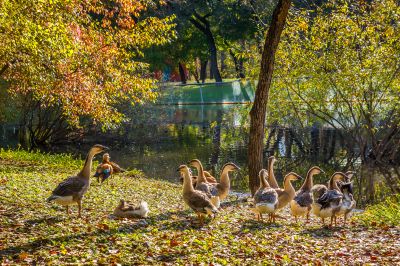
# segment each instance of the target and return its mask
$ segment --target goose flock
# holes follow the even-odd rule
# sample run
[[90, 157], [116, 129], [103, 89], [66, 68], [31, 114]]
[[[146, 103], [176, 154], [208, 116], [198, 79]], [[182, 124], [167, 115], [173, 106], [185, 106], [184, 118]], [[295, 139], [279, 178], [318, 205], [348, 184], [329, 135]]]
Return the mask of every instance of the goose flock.
[[[262, 168], [259, 173], [260, 186], [252, 198], [253, 204], [252, 210], [256, 215], [257, 219], [263, 221], [263, 215], [268, 215], [268, 222], [276, 222], [276, 218], [283, 218], [276, 213], [288, 205], [291, 213], [297, 223], [299, 218], [304, 216], [309, 223], [310, 214], [313, 214], [321, 219], [323, 226], [326, 218], [331, 218], [330, 226], [337, 225], [337, 217], [343, 216], [344, 226], [349, 216], [356, 205], [353, 195], [353, 183], [351, 179], [355, 173], [351, 171], [345, 172], [336, 172], [332, 175], [327, 184], [313, 184], [313, 177], [325, 172], [316, 165], [309, 169], [302, 185], [297, 192], [291, 183], [303, 179], [299, 174], [292, 172], [285, 175], [282, 189], [275, 178], [273, 167], [276, 160], [272, 155], [268, 160], [268, 170]], [[178, 170], [183, 186], [183, 201], [195, 212], [201, 225], [207, 216], [213, 219], [221, 210], [221, 202], [227, 198], [230, 190], [230, 180], [229, 173], [241, 169], [233, 163], [226, 163], [222, 168], [219, 182], [209, 172], [205, 171], [201, 162], [197, 159], [193, 159], [186, 165], [179, 165]], [[52, 195], [47, 199], [48, 203], [52, 201], [66, 207], [67, 214], [69, 214], [69, 205], [78, 204], [78, 217], [81, 217], [82, 201], [84, 195], [90, 187], [90, 173], [94, 156], [109, 149], [102, 145], [96, 144], [89, 151], [83, 168], [76, 176], [72, 176], [63, 181], [53, 190]], [[114, 211], [114, 215], [121, 218], [146, 217], [149, 211], [148, 204], [143, 201], [137, 206], [129, 205], [122, 198]], [[105, 153], [101, 164], [97, 167], [95, 175], [99, 182], [104, 182], [114, 173], [126, 171], [110, 160], [109, 154]], [[197, 176], [192, 175], [191, 167], [197, 170]]]

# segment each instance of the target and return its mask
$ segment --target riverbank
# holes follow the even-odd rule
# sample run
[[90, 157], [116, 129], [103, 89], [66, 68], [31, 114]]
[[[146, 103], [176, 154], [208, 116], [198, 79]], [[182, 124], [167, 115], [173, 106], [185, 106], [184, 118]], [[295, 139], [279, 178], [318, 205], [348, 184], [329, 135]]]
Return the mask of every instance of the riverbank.
[[[216, 219], [201, 227], [192, 224], [194, 215], [182, 202], [180, 184], [145, 177], [140, 171], [135, 170], [123, 175], [116, 175], [106, 184], [99, 186], [95, 180], [85, 197], [83, 205], [83, 219], [76, 219], [76, 207], [71, 215], [67, 218], [64, 208], [44, 202], [54, 187], [63, 179], [78, 172], [84, 163], [67, 155], [48, 155], [40, 153], [28, 153], [24, 151], [1, 151], [0, 153], [0, 250], [0, 261], [4, 264], [101, 264], [105, 265], [114, 264], [209, 264], [252, 265], [264, 263], [293, 264], [355, 264], [372, 263], [393, 264], [400, 263], [400, 229], [377, 222], [374, 227], [366, 226], [354, 219], [348, 227], [322, 228], [318, 221], [313, 218], [310, 224], [294, 223], [286, 210], [281, 215], [287, 218], [274, 224], [257, 222], [246, 201], [231, 196], [224, 205], [223, 209]], [[134, 203], [144, 199], [149, 203], [150, 212], [148, 219], [136, 220], [116, 220], [110, 215], [121, 197]]]

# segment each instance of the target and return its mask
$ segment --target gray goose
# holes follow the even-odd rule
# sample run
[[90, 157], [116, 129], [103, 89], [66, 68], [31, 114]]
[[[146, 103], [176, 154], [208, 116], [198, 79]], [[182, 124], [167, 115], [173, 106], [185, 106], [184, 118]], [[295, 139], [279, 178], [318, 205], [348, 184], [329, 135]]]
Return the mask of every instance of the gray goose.
[[215, 215], [218, 211], [216, 207], [212, 204], [207, 194], [201, 191], [194, 189], [191, 178], [189, 168], [185, 165], [180, 165], [177, 171], [180, 172], [184, 179], [183, 182], [183, 200], [197, 215], [201, 225], [203, 224], [205, 215]]
[[236, 170], [241, 169], [233, 163], [227, 163], [222, 167], [221, 174], [220, 183], [209, 183], [205, 178], [203, 169], [202, 165], [200, 161], [194, 158], [189, 164], [197, 169], [198, 173], [198, 178], [195, 189], [203, 191], [210, 197], [218, 196], [218, 199], [213, 198], [212, 202], [218, 209], [220, 205], [220, 201], [224, 200], [228, 196], [230, 189], [230, 182], [229, 173]]
[[290, 203], [291, 213], [295, 218], [297, 224], [297, 217], [306, 215], [307, 223], [309, 220], [309, 215], [311, 208], [312, 202], [312, 196], [311, 189], [313, 186], [313, 176], [325, 172], [317, 166], [313, 166], [315, 167], [310, 168], [308, 172], [305, 180], [302, 186], [296, 193], [294, 199]]
[[262, 214], [266, 212], [269, 216], [269, 221], [275, 222], [275, 218], [274, 214], [277, 209], [278, 201], [278, 195], [274, 188], [271, 188], [266, 179], [267, 175], [267, 170], [263, 169], [259, 172], [260, 186], [254, 195], [255, 210], [257, 214], [258, 220], [262, 219]]
[[349, 171], [344, 174], [346, 175], [345, 182], [338, 182], [338, 186], [343, 194], [343, 198], [341, 207], [337, 215], [340, 216], [340, 215], [344, 215], [344, 219], [343, 224], [345, 226], [348, 217], [356, 206], [356, 202], [353, 196], [353, 182], [351, 179], [355, 173], [356, 172]]
[[89, 151], [87, 155], [85, 163], [81, 171], [75, 176], [69, 177], [60, 183], [53, 191], [51, 196], [47, 199], [47, 203], [53, 201], [61, 205], [66, 206], [67, 215], [69, 215], [69, 205], [76, 204], [78, 205], [78, 217], [81, 217], [82, 199], [85, 194], [89, 188], [90, 184], [90, 173], [92, 165], [92, 160], [95, 155], [104, 151], [108, 149], [107, 147], [97, 144], [96, 143]]
[[204, 192], [208, 197], [211, 201], [212, 204], [218, 209], [220, 206], [220, 199], [218, 195], [218, 191], [216, 185], [216, 184], [209, 183], [205, 177], [205, 176], [202, 164], [198, 159], [194, 159], [189, 162], [189, 165], [194, 167], [197, 169], [198, 175], [196, 181], [196, 185], [193, 187], [197, 190]]
[[343, 194], [341, 193], [337, 183], [337, 181], [343, 180], [347, 177], [344, 173], [340, 172], [335, 172], [331, 177], [329, 183], [328, 189], [321, 195], [321, 187], [324, 185], [319, 185], [313, 186], [312, 190], [311, 190], [313, 198], [312, 208], [312, 212], [318, 217], [322, 218], [322, 222], [324, 225], [324, 219], [330, 217], [331, 219], [331, 227], [334, 219], [336, 225], [336, 216], [340, 210], [342, 204]]

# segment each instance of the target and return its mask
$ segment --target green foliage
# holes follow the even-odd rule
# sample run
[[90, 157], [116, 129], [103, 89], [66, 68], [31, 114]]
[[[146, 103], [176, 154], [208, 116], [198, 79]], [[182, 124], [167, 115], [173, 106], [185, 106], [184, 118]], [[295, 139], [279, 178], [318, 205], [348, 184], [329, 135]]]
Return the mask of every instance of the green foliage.
[[400, 100], [399, 81], [400, 77], [398, 56], [400, 49], [400, 32], [397, 18], [400, 13], [400, 9], [395, 0], [363, 2], [358, 2], [343, 0], [330, 0], [321, 7], [311, 11], [307, 9], [293, 10], [289, 18], [277, 53], [274, 86], [271, 92], [270, 110], [272, 119], [291, 117], [304, 125], [308, 125], [317, 120], [329, 123], [331, 126], [346, 129], [354, 127], [361, 132], [360, 124], [364, 124], [368, 131], [379, 130], [374, 122], [388, 118], [393, 111], [397, 116], [400, 109], [396, 103]]
[[367, 207], [363, 214], [357, 216], [357, 219], [366, 225], [370, 226], [383, 225], [400, 226], [400, 195], [395, 195], [387, 198], [383, 202]]

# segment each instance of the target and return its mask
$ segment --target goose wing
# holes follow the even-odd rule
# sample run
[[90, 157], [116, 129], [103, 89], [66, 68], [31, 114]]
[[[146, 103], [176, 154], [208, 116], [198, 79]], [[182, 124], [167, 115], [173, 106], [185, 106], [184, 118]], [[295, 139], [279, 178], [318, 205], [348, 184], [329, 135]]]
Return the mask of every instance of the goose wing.
[[321, 197], [317, 199], [317, 203], [321, 205], [322, 207], [323, 208], [328, 207], [332, 205], [339, 205], [341, 200], [342, 200], [343, 196], [341, 193], [335, 190], [328, 190], [328, 191], [324, 193]]
[[218, 190], [216, 186], [212, 184], [208, 184], [203, 182], [201, 183], [197, 183], [195, 188], [196, 190], [204, 192], [208, 197], [209, 198], [213, 197], [218, 195]]
[[77, 193], [79, 193], [83, 190], [87, 183], [82, 178], [74, 177], [70, 177], [63, 181], [53, 190], [52, 194], [58, 196], [71, 196]]
[[306, 207], [311, 205], [313, 201], [312, 202], [312, 197], [310, 191], [306, 191], [300, 190], [293, 199], [302, 207]]
[[276, 203], [278, 200], [278, 196], [277, 192], [273, 189], [261, 189], [263, 190], [258, 190], [254, 196], [254, 199], [255, 203], [261, 203], [259, 202], [270, 203]]
[[210, 200], [207, 195], [203, 192], [199, 191], [194, 191], [188, 198], [187, 202], [190, 208], [192, 208], [194, 211], [199, 212], [205, 213], [207, 212], [206, 209], [208, 208], [212, 210], [215, 210], [215, 208], [212, 204]]

